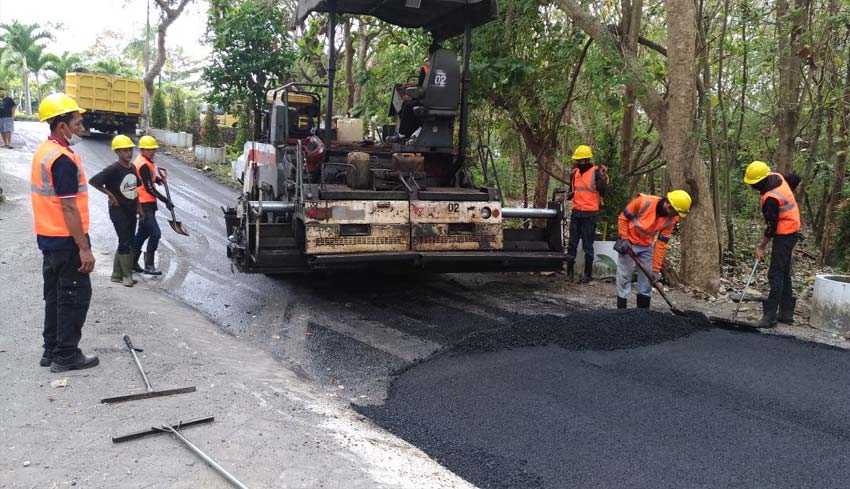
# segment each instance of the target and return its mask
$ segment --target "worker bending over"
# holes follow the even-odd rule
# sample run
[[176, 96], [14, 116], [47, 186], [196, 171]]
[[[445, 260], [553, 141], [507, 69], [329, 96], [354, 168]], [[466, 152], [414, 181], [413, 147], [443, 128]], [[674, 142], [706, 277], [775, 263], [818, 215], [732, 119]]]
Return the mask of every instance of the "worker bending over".
[[591, 280], [594, 257], [594, 244], [596, 229], [597, 214], [607, 191], [608, 179], [606, 166], [597, 166], [592, 164], [591, 160], [593, 156], [590, 146], [582, 145], [577, 147], [572, 157], [575, 162], [575, 166], [571, 172], [570, 189], [567, 199], [573, 202], [569, 231], [569, 238], [567, 254], [567, 273], [569, 281], [574, 279], [574, 271], [578, 242], [581, 238], [585, 257], [584, 266], [584, 271], [579, 283], [587, 283]]
[[[622, 309], [627, 307], [627, 302], [631, 292], [631, 280], [635, 267], [634, 259], [639, 260], [645, 270], [652, 270], [653, 275], [659, 274], [662, 266], [668, 243], [674, 227], [680, 217], [685, 218], [693, 202], [690, 196], [685, 190], [673, 190], [664, 197], [642, 194], [630, 202], [619, 216], [618, 223], [619, 238], [616, 242], [614, 248], [619, 254], [616, 280], [617, 294], [617, 308]], [[650, 278], [639, 272], [637, 288], [637, 308], [650, 308], [652, 285], [656, 278]], [[631, 250], [634, 257], [628, 255]]]
[[756, 255], [760, 260], [764, 257], [767, 244], [773, 242], [770, 266], [768, 271], [769, 293], [767, 300], [763, 302], [763, 316], [756, 327], [772, 328], [779, 322], [792, 325], [796, 299], [793, 294], [791, 275], [792, 252], [798, 240], [801, 223], [800, 212], [793, 192], [800, 181], [799, 177], [793, 174], [783, 174], [772, 172], [766, 163], [759, 161], [754, 161], [746, 168], [744, 182], [761, 193], [761, 210], [767, 226], [762, 239], [756, 249]]

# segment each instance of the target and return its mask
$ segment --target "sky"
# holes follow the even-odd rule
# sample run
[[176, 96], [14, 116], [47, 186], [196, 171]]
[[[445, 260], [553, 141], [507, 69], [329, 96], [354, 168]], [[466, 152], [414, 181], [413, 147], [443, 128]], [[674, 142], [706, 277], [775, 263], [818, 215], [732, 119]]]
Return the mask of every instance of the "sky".
[[[109, 30], [126, 32], [132, 34], [144, 31], [146, 12], [146, 0], [82, 0], [73, 2], [56, 0], [0, 0], [0, 24], [16, 20], [26, 24], [36, 23], [46, 26], [47, 22], [62, 23], [64, 28], [52, 32], [56, 40], [45, 43], [48, 51], [61, 55], [62, 51], [81, 52], [93, 44], [99, 33]], [[205, 58], [210, 52], [209, 47], [202, 44], [206, 25], [207, 2], [200, 0], [194, 0], [186, 8], [179, 18], [169, 27], [166, 42], [168, 48], [181, 46], [186, 54], [198, 60]], [[150, 0], [151, 25], [155, 27], [158, 23], [158, 11], [153, 0]]]

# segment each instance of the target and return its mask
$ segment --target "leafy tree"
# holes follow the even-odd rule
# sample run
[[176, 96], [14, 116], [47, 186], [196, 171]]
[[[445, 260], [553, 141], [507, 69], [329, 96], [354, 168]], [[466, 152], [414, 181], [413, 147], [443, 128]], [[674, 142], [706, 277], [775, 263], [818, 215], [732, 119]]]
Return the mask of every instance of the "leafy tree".
[[40, 75], [45, 68], [54, 60], [57, 59], [55, 55], [45, 52], [45, 47], [36, 43], [28, 50], [25, 57], [28, 68], [34, 77], [39, 100], [42, 98], [42, 89], [40, 79]]
[[222, 147], [221, 133], [216, 118], [215, 111], [210, 107], [206, 112], [200, 132], [202, 146], [215, 147]]
[[78, 54], [72, 54], [65, 50], [62, 54], [57, 56], [47, 64], [46, 69], [56, 74], [61, 81], [62, 90], [64, 90], [65, 85], [64, 80], [67, 72], [78, 67], [82, 61]]
[[164, 129], [168, 129], [168, 117], [166, 107], [164, 90], [159, 89], [154, 94], [151, 111], [151, 123], [154, 128]]
[[186, 125], [187, 129], [197, 125], [200, 123], [200, 113], [199, 109], [198, 104], [195, 100], [188, 100], [186, 106], [187, 104], [186, 119]]
[[172, 94], [171, 99], [170, 116], [169, 120], [171, 128], [174, 132], [184, 131], [186, 128], [186, 110], [183, 90], [177, 87]]
[[91, 66], [91, 70], [97, 72], [118, 76], [127, 77], [137, 77], [138, 75], [134, 68], [122, 60], [116, 59], [106, 59], [104, 60], [100, 60], [96, 62]]
[[160, 22], [156, 29], [157, 36], [156, 45], [156, 55], [143, 78], [146, 91], [149, 98], [154, 95], [154, 80], [159, 76], [167, 58], [166, 43], [167, 30], [181, 14], [190, 0], [154, 0], [155, 5], [157, 6], [160, 12]]
[[12, 23], [8, 23], [0, 24], [0, 29], [6, 32], [2, 35], [2, 40], [8, 49], [17, 55], [21, 63], [21, 67], [23, 74], [25, 101], [25, 112], [28, 116], [32, 114], [32, 106], [29, 83], [29, 68], [27, 62], [27, 53], [31, 50], [32, 46], [37, 45], [40, 40], [45, 39], [52, 39], [50, 33], [44, 30], [36, 23], [30, 24], [24, 24], [14, 19]]
[[[286, 36], [286, 14], [280, 3], [257, 0], [247, 0], [236, 3], [217, 0], [211, 3], [209, 14], [209, 27], [213, 50], [210, 63], [204, 70], [203, 76], [212, 89], [210, 101], [224, 107], [228, 107], [237, 100], [247, 103], [254, 112], [254, 127], [259, 128], [260, 111], [265, 101], [265, 94], [272, 87], [281, 85], [288, 79], [290, 67], [294, 61], [294, 53], [289, 46]], [[255, 130], [255, 140], [259, 137]]]

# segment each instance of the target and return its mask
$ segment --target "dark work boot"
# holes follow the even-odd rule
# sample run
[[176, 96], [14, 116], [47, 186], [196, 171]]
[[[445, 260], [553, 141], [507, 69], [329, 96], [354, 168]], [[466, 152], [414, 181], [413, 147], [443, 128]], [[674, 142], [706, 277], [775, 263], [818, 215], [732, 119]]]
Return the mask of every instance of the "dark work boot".
[[43, 352], [43, 356], [40, 360], [39, 365], [43, 367], [49, 367], [51, 364], [53, 360], [53, 353], [52, 349], [50, 350], [45, 349]]
[[122, 254], [118, 255], [119, 261], [123, 274], [122, 281], [121, 283], [126, 287], [133, 287], [137, 282], [133, 277], [132, 255], [128, 253], [129, 254]]
[[622, 298], [618, 296], [617, 299], [617, 309], [626, 309], [627, 307], [628, 299], [626, 298]]
[[639, 294], [637, 294], [637, 308], [650, 308], [651, 296]]
[[141, 250], [134, 250], [136, 249], [132, 250], [132, 254], [133, 258], [132, 259], [133, 271], [136, 273], [141, 273], [144, 271], [139, 264], [139, 259], [142, 253]]
[[593, 266], [593, 258], [588, 258], [586, 255], [584, 265], [584, 273], [580, 279], [580, 283], [585, 284], [591, 281]]
[[567, 261], [567, 279], [572, 282], [575, 278], [575, 261]]
[[762, 305], [763, 307], [763, 316], [755, 326], [757, 328], [774, 328], [777, 324], [777, 305], [770, 301], [764, 301]]
[[145, 252], [144, 254], [145, 266], [143, 272], [144, 274], [153, 275], [161, 275], [161, 271], [156, 270], [154, 264], [155, 252]]
[[90, 368], [98, 365], [99, 361], [98, 357], [94, 355], [87, 355], [78, 351], [71, 359], [65, 360], [54, 358], [54, 359], [50, 366], [51, 372], [56, 373], [72, 370], [77, 370]]
[[121, 283], [123, 279], [123, 270], [121, 266], [118, 253], [117, 254], [117, 250], [114, 254], [113, 266], [113, 270], [111, 276], [111, 282]]
[[778, 318], [778, 322], [785, 324], [790, 325], [794, 324], [794, 313], [796, 302], [796, 298], [793, 297], [780, 302]]

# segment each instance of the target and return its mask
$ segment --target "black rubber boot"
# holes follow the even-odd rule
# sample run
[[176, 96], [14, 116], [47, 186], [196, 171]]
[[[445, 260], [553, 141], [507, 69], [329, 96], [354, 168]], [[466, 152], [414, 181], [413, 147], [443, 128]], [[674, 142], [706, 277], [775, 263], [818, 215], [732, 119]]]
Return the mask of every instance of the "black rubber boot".
[[132, 250], [133, 259], [132, 257], [133, 270], [135, 273], [139, 273], [143, 272], [143, 270], [140, 266], [138, 262], [141, 255], [141, 250]]
[[46, 348], [43, 352], [43, 356], [40, 360], [39, 365], [43, 367], [49, 367], [53, 361], [53, 351], [51, 350], [46, 350]]
[[785, 324], [790, 325], [794, 324], [794, 313], [796, 302], [796, 298], [792, 297], [781, 302], [779, 307], [778, 322]]
[[154, 264], [155, 252], [145, 252], [144, 255], [145, 265], [143, 273], [149, 275], [161, 275], [161, 271], [156, 270]]
[[760, 320], [756, 325], [756, 328], [774, 328], [777, 324], [777, 305], [770, 301], [764, 301], [762, 305], [763, 305], [763, 316]]
[[589, 258], [585, 255], [584, 269], [584, 273], [581, 278], [579, 283], [585, 284], [590, 282], [592, 277], [593, 263], [593, 258]]
[[626, 309], [627, 307], [628, 299], [626, 298], [617, 297], [617, 309]]
[[639, 294], [637, 294], [637, 308], [650, 308], [651, 296]]
[[573, 261], [567, 261], [567, 269], [566, 271], [568, 280], [571, 281], [575, 279], [575, 262]]

